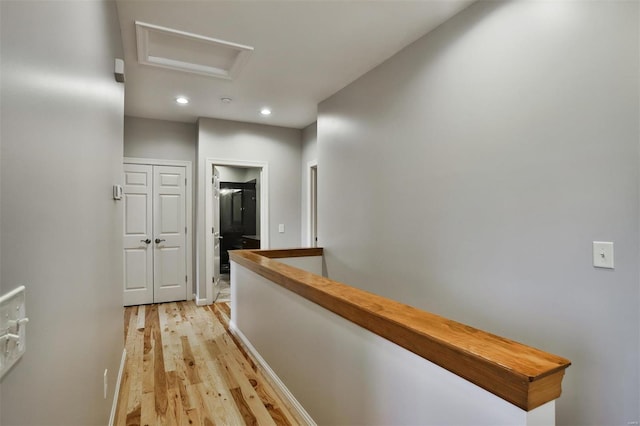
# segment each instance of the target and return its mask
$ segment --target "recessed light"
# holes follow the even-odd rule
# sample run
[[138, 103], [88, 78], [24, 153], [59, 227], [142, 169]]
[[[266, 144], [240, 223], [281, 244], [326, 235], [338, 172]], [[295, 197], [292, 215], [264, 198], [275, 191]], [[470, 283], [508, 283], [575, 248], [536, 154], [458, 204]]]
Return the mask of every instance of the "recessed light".
[[187, 104], [189, 103], [189, 99], [183, 96], [180, 96], [176, 98], [176, 102], [179, 104], [183, 104], [181, 105]]
[[260, 112], [262, 115], [267, 116], [271, 114], [271, 110], [268, 108], [262, 108]]

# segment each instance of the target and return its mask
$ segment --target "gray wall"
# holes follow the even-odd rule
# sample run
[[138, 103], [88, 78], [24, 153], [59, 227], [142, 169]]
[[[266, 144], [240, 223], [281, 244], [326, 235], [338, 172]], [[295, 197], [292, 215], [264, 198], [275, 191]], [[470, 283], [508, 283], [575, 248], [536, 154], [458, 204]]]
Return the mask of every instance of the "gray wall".
[[317, 161], [317, 121], [304, 128], [302, 132], [302, 148], [301, 171], [301, 236], [300, 247], [305, 247], [309, 246], [308, 241], [309, 236], [308, 221], [309, 212], [308, 205], [309, 184], [308, 173], [308, 163], [311, 161]]
[[[2, 97], [1, 92], [2, 82], [1, 84], [2, 63], [1, 46], [0, 42], [0, 225], [1, 223], [1, 216], [2, 206], [1, 199], [2, 201], [1, 192], [1, 172], [2, 156], [1, 152], [2, 140], [2, 124], [1, 101]], [[2, 383], [0, 380], [0, 425], [2, 421], [2, 417], [1, 400], [2, 400], [1, 393], [2, 387]], [[2, 33], [2, 12], [3, 8], [0, 6], [0, 36]], [[2, 289], [2, 280], [1, 267], [0, 270], [0, 292]], [[0, 245], [0, 266], [1, 264], [1, 242]], [[1, 224], [0, 227], [0, 242], [2, 241], [1, 232]]]
[[[269, 236], [271, 248], [298, 247], [300, 239], [300, 187], [301, 131], [296, 129], [215, 119], [200, 118], [198, 124], [198, 182], [205, 182], [205, 165], [208, 158], [249, 161], [263, 161], [268, 163], [269, 173]], [[198, 247], [200, 294], [205, 296], [205, 240], [203, 232], [198, 232]], [[198, 229], [202, 230], [205, 226], [205, 191], [208, 185], [198, 187]], [[285, 224], [285, 233], [278, 233], [278, 224]]]
[[195, 292], [196, 285], [196, 241], [195, 234], [196, 212], [196, 181], [195, 183], [197, 127], [196, 123], [188, 123], [124, 116], [124, 156], [129, 157], [181, 161], [190, 161], [192, 165], [192, 221], [193, 225], [191, 232], [193, 233], [192, 262], [193, 292]]
[[[105, 425], [108, 420], [123, 344], [122, 303], [121, 205], [112, 199], [112, 185], [122, 181], [124, 86], [113, 81], [114, 58], [123, 56], [115, 2], [25, 2], [1, 1], [1, 47], [2, 66], [1, 133], [1, 232], [2, 293], [24, 283], [27, 289], [26, 311], [29, 318], [26, 354], [2, 380], [1, 423], [8, 425]], [[109, 369], [109, 398], [103, 399], [103, 370]]]
[[243, 182], [246, 174], [246, 169], [237, 167], [225, 166], [217, 166], [216, 168], [218, 169], [220, 182]]
[[196, 153], [197, 127], [196, 123], [186, 123], [125, 116], [124, 127], [124, 157], [130, 157], [190, 161], [195, 167]]
[[[638, 367], [639, 336], [638, 209], [639, 78], [638, 2], [478, 2], [319, 105], [318, 133], [319, 181], [319, 244], [324, 247], [329, 277], [570, 358], [573, 363], [564, 379], [564, 393], [557, 403], [558, 424], [624, 425], [639, 418]], [[616, 270], [593, 268], [591, 243], [595, 240], [615, 242]]]

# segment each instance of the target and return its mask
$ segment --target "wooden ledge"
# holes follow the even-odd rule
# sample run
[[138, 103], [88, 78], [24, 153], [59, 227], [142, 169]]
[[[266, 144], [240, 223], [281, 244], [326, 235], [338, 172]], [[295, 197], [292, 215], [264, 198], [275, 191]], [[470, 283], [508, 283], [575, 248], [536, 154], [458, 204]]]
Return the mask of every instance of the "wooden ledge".
[[254, 250], [253, 253], [258, 253], [262, 256], [273, 259], [282, 258], [300, 257], [304, 257], [323, 256], [323, 248], [295, 248], [293, 249], [285, 249], [263, 250]]
[[524, 410], [529, 411], [559, 397], [564, 370], [571, 365], [569, 360], [418, 309], [278, 262], [276, 258], [322, 255], [322, 249], [303, 249], [299, 250], [239, 250], [230, 252], [231, 260], [275, 283], [420, 356], [479, 386]]

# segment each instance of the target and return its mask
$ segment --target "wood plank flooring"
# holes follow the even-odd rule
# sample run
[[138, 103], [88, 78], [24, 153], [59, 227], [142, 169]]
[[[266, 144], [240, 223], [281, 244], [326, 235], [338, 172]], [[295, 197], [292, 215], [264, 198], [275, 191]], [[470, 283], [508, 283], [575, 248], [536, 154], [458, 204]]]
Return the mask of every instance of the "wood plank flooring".
[[273, 389], [255, 363], [235, 340], [228, 329], [230, 310], [228, 302], [206, 306], [197, 306], [192, 302], [172, 303], [127, 307], [124, 314], [127, 360], [123, 374], [115, 421], [117, 426], [196, 425], [295, 425], [302, 423]]

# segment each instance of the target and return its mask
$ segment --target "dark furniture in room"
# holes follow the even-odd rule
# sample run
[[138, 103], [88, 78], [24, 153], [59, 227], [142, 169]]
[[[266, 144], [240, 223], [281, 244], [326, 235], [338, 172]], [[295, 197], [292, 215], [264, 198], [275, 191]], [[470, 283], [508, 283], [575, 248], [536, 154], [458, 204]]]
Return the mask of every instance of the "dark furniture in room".
[[241, 237], [241, 241], [242, 249], [260, 249], [260, 236], [258, 235], [244, 235]]

